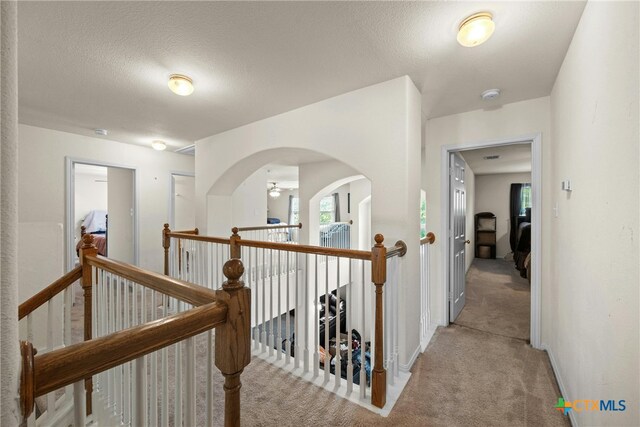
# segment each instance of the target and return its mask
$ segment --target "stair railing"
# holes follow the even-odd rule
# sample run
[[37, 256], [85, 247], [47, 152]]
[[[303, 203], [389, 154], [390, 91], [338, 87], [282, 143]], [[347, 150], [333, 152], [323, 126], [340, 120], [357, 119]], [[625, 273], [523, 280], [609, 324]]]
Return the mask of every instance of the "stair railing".
[[[30, 341], [22, 341], [21, 348], [23, 362], [20, 393], [24, 420], [27, 425], [34, 407], [35, 398], [74, 383], [74, 426], [87, 425], [87, 415], [91, 415], [94, 422], [110, 423], [96, 418], [100, 411], [94, 411], [92, 398], [101, 394], [93, 392], [93, 380], [97, 377], [99, 392], [109, 387], [122, 391], [126, 386], [131, 393], [130, 402], [118, 397], [125, 410], [111, 402], [106, 411], [116, 421], [138, 426], [164, 424], [169, 420], [165, 412], [161, 423], [148, 417], [159, 402], [147, 397], [145, 356], [215, 328], [215, 364], [225, 377], [225, 426], [240, 426], [240, 375], [250, 360], [250, 293], [240, 278], [244, 272], [241, 260], [228, 260], [222, 270], [227, 279], [218, 292], [191, 283], [167, 277], [97, 255], [92, 236], [85, 234], [80, 255], [82, 283], [84, 291], [84, 335], [85, 341], [37, 355]], [[163, 301], [169, 296], [190, 307], [184, 311], [147, 321], [144, 314], [137, 315], [127, 307], [127, 298], [137, 286], [163, 295]], [[78, 278], [77, 268], [22, 305], [19, 314], [24, 317], [51, 296]], [[103, 374], [133, 361], [135, 365], [135, 384], [129, 387], [121, 376], [116, 383], [112, 378], [108, 385]], [[195, 396], [191, 392], [183, 407], [192, 406], [195, 412]], [[145, 299], [144, 292], [138, 296], [133, 292], [133, 307]], [[185, 423], [197, 424], [193, 414], [185, 413]], [[212, 421], [211, 401], [208, 400], [208, 423]], [[111, 307], [111, 312], [101, 311], [93, 308], [104, 308], [106, 303]], [[130, 321], [133, 315], [137, 320]]]
[[[284, 358], [287, 365], [293, 357], [292, 371], [301, 368], [304, 375], [311, 373], [314, 379], [320, 377], [319, 365], [323, 366], [324, 384], [328, 384], [333, 372], [336, 388], [346, 385], [347, 394], [358, 386], [361, 400], [366, 397], [369, 380], [371, 387], [371, 404], [379, 408], [385, 406], [387, 382], [391, 384], [398, 373], [398, 289], [400, 284], [398, 263], [393, 271], [394, 286], [389, 301], [385, 302], [383, 291], [387, 278], [387, 264], [406, 254], [406, 245], [401, 240], [388, 249], [383, 245], [384, 237], [379, 234], [375, 236], [375, 245], [370, 251], [366, 251], [243, 239], [235, 227], [231, 238], [222, 238], [173, 232], [165, 225], [163, 241], [166, 257], [165, 272], [174, 277], [185, 274], [186, 268], [177, 269], [177, 250], [188, 249], [190, 262], [188, 279], [210, 288], [214, 286], [219, 252], [225, 252], [224, 256], [243, 259], [246, 267], [244, 279], [252, 295], [252, 333], [255, 355], [278, 362]], [[349, 344], [345, 354], [330, 354], [330, 347], [340, 348], [340, 343], [331, 343], [329, 338], [345, 335], [347, 342], [352, 342], [355, 328], [361, 329], [360, 347], [354, 352]], [[346, 320], [339, 313], [332, 322], [327, 314], [346, 306]], [[368, 282], [374, 284], [374, 295], [364, 284]], [[387, 379], [387, 365], [394, 369], [391, 377]], [[385, 308], [393, 310], [385, 323]], [[368, 354], [368, 339], [373, 350], [373, 358]], [[369, 358], [373, 359], [373, 368], [368, 371]], [[359, 375], [354, 375], [354, 370], [359, 368]], [[346, 371], [346, 381], [340, 378]]]

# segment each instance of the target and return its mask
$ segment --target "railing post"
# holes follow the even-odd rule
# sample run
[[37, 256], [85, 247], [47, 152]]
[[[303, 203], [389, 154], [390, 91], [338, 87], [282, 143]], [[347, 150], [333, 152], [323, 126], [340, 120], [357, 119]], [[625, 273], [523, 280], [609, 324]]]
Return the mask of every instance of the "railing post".
[[230, 259], [241, 259], [241, 248], [239, 242], [241, 238], [238, 233], [239, 230], [238, 227], [232, 227], [232, 233], [233, 233], [230, 237]]
[[[85, 234], [82, 238], [83, 244], [80, 249], [79, 260], [82, 267], [82, 277], [81, 282], [84, 293], [84, 340], [88, 341], [92, 339], [92, 297], [93, 275], [92, 268], [85, 259], [86, 256], [97, 256], [98, 250], [93, 241], [94, 239], [91, 234]], [[86, 414], [89, 415], [92, 413], [92, 378], [90, 377], [85, 379], [86, 405]]]
[[374, 239], [376, 243], [372, 250], [372, 259], [371, 257], [372, 272], [371, 277], [376, 289], [375, 324], [375, 343], [374, 356], [375, 360], [372, 375], [372, 390], [371, 403], [375, 406], [381, 408], [385, 406], [386, 402], [386, 371], [383, 364], [383, 327], [383, 287], [386, 280], [386, 249], [383, 244], [384, 238], [382, 234], [376, 234]]
[[224, 389], [225, 393], [225, 427], [240, 426], [240, 390], [241, 386], [240, 375], [245, 367], [250, 363], [251, 355], [250, 339], [251, 313], [250, 291], [240, 279], [244, 272], [244, 268], [240, 259], [231, 259], [224, 264], [223, 272], [228, 280], [222, 284], [223, 291], [221, 299], [226, 300], [228, 307], [227, 320], [225, 324], [216, 328], [215, 335], [215, 364], [225, 377]]
[[163, 234], [163, 238], [164, 258], [164, 275], [169, 275], [169, 257], [170, 239], [169, 234], [171, 231], [168, 223], [165, 223], [162, 234]]

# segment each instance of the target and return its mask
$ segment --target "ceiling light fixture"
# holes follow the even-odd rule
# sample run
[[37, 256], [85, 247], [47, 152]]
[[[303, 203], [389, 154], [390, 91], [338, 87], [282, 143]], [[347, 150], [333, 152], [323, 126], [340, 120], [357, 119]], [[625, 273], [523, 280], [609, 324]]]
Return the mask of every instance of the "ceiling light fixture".
[[166, 144], [162, 141], [158, 140], [154, 140], [151, 144], [153, 149], [154, 149], [158, 151], [162, 151], [166, 149]]
[[106, 136], [108, 133], [109, 132], [105, 129], [98, 128], [93, 130], [96, 135], [102, 136]]
[[495, 88], [497, 89], [489, 89], [482, 92], [481, 97], [484, 101], [488, 101], [493, 100], [499, 97], [500, 95], [500, 89]]
[[272, 182], [273, 185], [268, 191], [269, 196], [273, 198], [277, 198], [280, 196], [281, 190], [282, 189], [278, 188], [276, 182]]
[[495, 28], [495, 24], [492, 19], [492, 14], [488, 12], [480, 12], [468, 17], [460, 24], [457, 39], [460, 44], [465, 47], [474, 47], [483, 43], [489, 39], [493, 33]]
[[172, 92], [178, 95], [183, 96], [187, 96], [193, 93], [194, 89], [193, 82], [191, 78], [187, 76], [179, 74], [172, 74], [169, 78], [168, 86]]

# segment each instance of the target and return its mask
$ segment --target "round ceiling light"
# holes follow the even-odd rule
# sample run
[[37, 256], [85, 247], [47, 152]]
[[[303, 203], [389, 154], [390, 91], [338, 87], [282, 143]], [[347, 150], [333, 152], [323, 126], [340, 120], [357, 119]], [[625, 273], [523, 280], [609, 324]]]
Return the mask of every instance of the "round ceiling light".
[[489, 101], [498, 98], [500, 95], [500, 89], [489, 89], [482, 92], [481, 97], [484, 101]]
[[166, 149], [166, 144], [162, 141], [158, 140], [154, 140], [151, 144], [153, 149], [160, 151], [162, 151]]
[[187, 76], [179, 74], [172, 74], [169, 79], [168, 86], [172, 92], [178, 95], [183, 96], [187, 96], [193, 93], [194, 89], [192, 79]]
[[468, 47], [474, 47], [483, 43], [489, 39], [493, 33], [495, 28], [495, 24], [492, 19], [492, 14], [488, 12], [481, 12], [467, 17], [460, 25], [457, 37], [457, 41], [463, 46]]

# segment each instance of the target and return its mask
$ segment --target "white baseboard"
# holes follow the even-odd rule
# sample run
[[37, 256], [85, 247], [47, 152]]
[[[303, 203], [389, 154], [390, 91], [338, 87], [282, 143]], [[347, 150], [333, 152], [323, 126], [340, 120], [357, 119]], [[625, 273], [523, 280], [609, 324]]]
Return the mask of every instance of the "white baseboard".
[[404, 364], [400, 363], [399, 366], [399, 370], [406, 373], [410, 372], [410, 371], [418, 356], [421, 352], [421, 347], [422, 346], [418, 345], [412, 354], [412, 355], [407, 364]]
[[[541, 349], [547, 352], [549, 359], [557, 381], [562, 396], [565, 400], [572, 401], [573, 399], [568, 395], [566, 387], [562, 376], [552, 350], [547, 344], [543, 343], [541, 345]], [[570, 422], [573, 427], [579, 427], [574, 411], [569, 411], [568, 414]]]
[[434, 335], [437, 328], [437, 324], [435, 327], [429, 329], [427, 333], [421, 340], [421, 344], [420, 348], [421, 352], [424, 352]]

